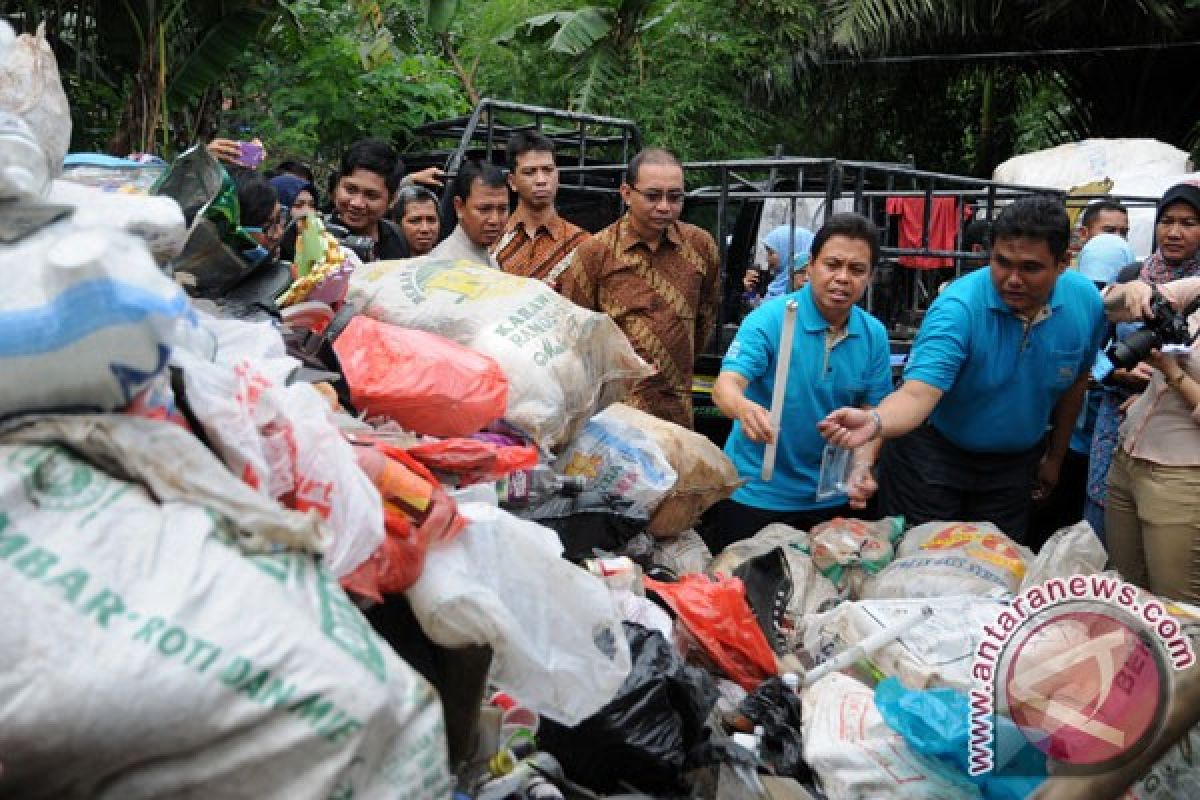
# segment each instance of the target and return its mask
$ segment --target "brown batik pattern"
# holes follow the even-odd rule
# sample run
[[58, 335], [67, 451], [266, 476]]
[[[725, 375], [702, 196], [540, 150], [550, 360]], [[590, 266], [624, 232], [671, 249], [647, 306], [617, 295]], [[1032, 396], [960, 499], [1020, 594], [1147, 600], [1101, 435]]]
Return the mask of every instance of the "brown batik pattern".
[[669, 229], [656, 251], [634, 232], [627, 215], [580, 246], [576, 254], [576, 263], [563, 278], [562, 293], [580, 305], [609, 314], [623, 331], [639, 354], [658, 369], [656, 374], [637, 383], [625, 403], [689, 428], [693, 427], [691, 385], [696, 352], [706, 344], [715, 320], [718, 297], [719, 256], [712, 236], [696, 226], [678, 222]]

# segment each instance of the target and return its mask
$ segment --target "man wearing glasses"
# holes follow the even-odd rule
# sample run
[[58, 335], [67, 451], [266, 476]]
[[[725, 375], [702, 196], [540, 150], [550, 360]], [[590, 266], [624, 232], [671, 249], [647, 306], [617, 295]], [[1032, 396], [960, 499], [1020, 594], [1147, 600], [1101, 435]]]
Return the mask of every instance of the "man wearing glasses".
[[691, 386], [696, 352], [706, 344], [714, 324], [718, 299], [719, 257], [715, 239], [701, 228], [679, 221], [685, 196], [683, 170], [677, 158], [665, 149], [651, 148], [638, 153], [629, 164], [619, 192], [629, 211], [620, 219], [578, 247], [575, 267], [563, 277], [562, 294], [580, 306], [610, 314], [644, 360], [657, 368], [656, 374], [636, 384], [626, 402], [647, 412], [689, 428], [693, 427]]

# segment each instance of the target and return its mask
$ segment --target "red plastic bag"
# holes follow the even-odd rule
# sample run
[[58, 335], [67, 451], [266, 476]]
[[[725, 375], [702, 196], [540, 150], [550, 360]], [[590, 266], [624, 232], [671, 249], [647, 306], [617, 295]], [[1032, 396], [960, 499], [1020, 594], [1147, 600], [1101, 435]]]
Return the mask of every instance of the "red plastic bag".
[[644, 579], [645, 588], [658, 594], [675, 612], [678, 624], [682, 624], [726, 676], [749, 691], [754, 691], [763, 680], [778, 673], [775, 656], [745, 597], [743, 583], [740, 578], [720, 576], [714, 578], [701, 574], [688, 574], [675, 583], [664, 583], [648, 578]]
[[466, 519], [459, 515], [455, 503], [426, 469], [400, 449], [378, 442], [368, 446], [355, 447], [355, 451], [360, 465], [380, 490], [384, 507], [385, 540], [369, 559], [342, 580], [343, 588], [382, 603], [382, 595], [403, 592], [415, 583], [423, 568], [427, 550], [431, 545], [457, 536], [466, 525]]
[[356, 316], [335, 341], [334, 346], [355, 406], [369, 416], [386, 416], [411, 431], [441, 437], [465, 436], [477, 431], [504, 415], [508, 398], [508, 381], [500, 367], [493, 359], [435, 334], [388, 325], [365, 316]]
[[414, 446], [407, 449], [408, 454], [431, 470], [458, 475], [460, 486], [497, 480], [519, 470], [530, 470], [538, 464], [538, 452], [533, 446], [504, 446], [474, 439], [453, 438]]

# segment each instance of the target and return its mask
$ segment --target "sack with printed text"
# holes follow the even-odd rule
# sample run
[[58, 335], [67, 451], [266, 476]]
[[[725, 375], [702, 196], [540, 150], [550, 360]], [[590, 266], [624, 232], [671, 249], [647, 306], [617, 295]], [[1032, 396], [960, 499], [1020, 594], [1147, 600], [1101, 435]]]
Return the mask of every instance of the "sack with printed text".
[[[140, 485], [116, 479], [62, 446], [0, 444], [0, 580], [5, 588], [6, 611], [0, 622], [0, 796], [37, 800], [147, 800], [166, 797], [357, 798], [444, 798], [450, 793], [441, 708], [433, 689], [382, 641], [314, 555], [287, 551], [249, 556], [238, 547], [238, 521], [182, 498], [159, 503]], [[167, 424], [133, 420], [132, 424], [178, 430]]]
[[948, 687], [968, 692], [973, 685], [971, 672], [975, 650], [984, 636], [984, 626], [992, 625], [1005, 606], [996, 599], [953, 597], [949, 598], [885, 599], [843, 602], [827, 612], [804, 617], [800, 633], [803, 651], [814, 664], [819, 664], [858, 644], [869, 637], [922, 613], [924, 607], [929, 606], [933, 612], [929, 617], [870, 655], [868, 660], [885, 675], [898, 677], [908, 688]]
[[545, 449], [555, 449], [569, 441], [594, 413], [624, 396], [635, 380], [653, 374], [609, 316], [576, 306], [540, 281], [511, 275], [471, 263], [418, 258], [367, 264], [353, 274], [347, 300], [367, 315], [381, 321], [438, 334], [493, 358], [501, 367], [510, 382], [505, 420], [522, 431]]
[[835, 672], [822, 677], [802, 695], [804, 758], [818, 778], [819, 785], [829, 800], [859, 800], [881, 798], [892, 800], [982, 800], [980, 790], [954, 769], [940, 761], [914, 752], [900, 734], [890, 729], [877, 709], [873, 690], [850, 677]]
[[590, 419], [560, 455], [554, 466], [559, 474], [584, 477], [590, 490], [614, 493], [631, 500], [636, 508], [649, 514], [655, 511], [663, 497], [675, 486], [677, 475], [656, 442], [642, 429], [618, 418], [614, 411], [621, 405], [615, 404]]
[[1027, 548], [1017, 544], [992, 524], [985, 522], [932, 522], [911, 528], [898, 543], [895, 560], [880, 572], [865, 580], [861, 598], [947, 597], [957, 595], [987, 595], [995, 593], [1016, 593], [1034, 556]]
[[676, 474], [676, 480], [651, 515], [648, 531], [656, 537], [671, 538], [695, 527], [703, 513], [717, 502], [730, 496], [742, 483], [733, 464], [721, 449], [705, 436], [622, 403], [617, 403], [606, 409], [605, 417], [609, 420], [641, 431], [657, 444], [667, 462]]

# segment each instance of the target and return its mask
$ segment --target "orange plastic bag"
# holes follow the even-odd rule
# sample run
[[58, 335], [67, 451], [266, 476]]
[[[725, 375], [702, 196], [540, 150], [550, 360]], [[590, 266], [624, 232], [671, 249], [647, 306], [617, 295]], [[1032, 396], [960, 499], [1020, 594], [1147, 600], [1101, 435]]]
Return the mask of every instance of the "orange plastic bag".
[[456, 474], [462, 487], [477, 483], [498, 480], [516, 471], [532, 469], [538, 462], [538, 450], [531, 446], [504, 446], [474, 439], [453, 438], [414, 446], [407, 449], [408, 454], [431, 470]]
[[429, 545], [456, 537], [466, 525], [466, 520], [459, 514], [455, 503], [426, 469], [400, 449], [378, 442], [368, 446], [355, 447], [355, 452], [360, 466], [376, 485], [384, 501], [385, 540], [370, 558], [340, 581], [345, 589], [382, 603], [382, 595], [400, 593], [412, 586], [421, 574]]
[[370, 416], [384, 416], [414, 432], [442, 437], [467, 436], [504, 415], [508, 398], [508, 381], [500, 367], [493, 359], [435, 334], [393, 326], [364, 316], [355, 316], [335, 342], [334, 347], [356, 408]]
[[644, 579], [645, 588], [658, 594], [676, 613], [676, 624], [682, 624], [724, 674], [748, 691], [754, 691], [763, 680], [778, 673], [775, 656], [745, 598], [743, 582], [739, 578], [720, 576], [714, 578], [701, 574], [688, 574], [675, 583], [660, 582], [649, 578]]

